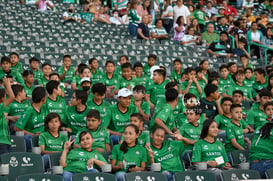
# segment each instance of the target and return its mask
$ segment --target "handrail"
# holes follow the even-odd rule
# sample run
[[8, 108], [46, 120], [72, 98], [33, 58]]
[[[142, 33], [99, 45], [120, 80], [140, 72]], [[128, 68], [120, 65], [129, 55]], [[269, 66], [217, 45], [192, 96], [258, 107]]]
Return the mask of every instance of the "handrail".
[[268, 49], [273, 51], [273, 49], [263, 45], [257, 43], [251, 42], [249, 42], [248, 47], [248, 52], [250, 55], [250, 48], [251, 44], [254, 45], [258, 46], [262, 48], [264, 48], [264, 60], [265, 58], [264, 62], [266, 67], [267, 63], [267, 51]]

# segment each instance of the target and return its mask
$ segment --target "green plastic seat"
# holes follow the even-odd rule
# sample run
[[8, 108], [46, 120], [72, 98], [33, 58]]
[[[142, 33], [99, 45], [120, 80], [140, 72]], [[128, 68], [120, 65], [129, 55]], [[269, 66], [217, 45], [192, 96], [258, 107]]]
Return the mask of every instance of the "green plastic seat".
[[23, 136], [20, 136], [10, 135], [11, 142], [12, 144], [11, 146], [12, 152], [26, 152], [26, 148], [25, 141]]
[[125, 180], [128, 181], [140, 180], [143, 181], [152, 181], [156, 180], [155, 181], [159, 180], [160, 181], [167, 181], [167, 179], [163, 174], [155, 172], [134, 172], [130, 173], [127, 173], [125, 176]]
[[198, 181], [202, 180], [207, 181], [216, 181], [216, 178], [214, 174], [210, 172], [204, 171], [186, 171], [184, 172], [179, 172], [175, 173], [174, 178], [175, 176], [175, 180], [180, 181], [178, 180], [183, 180]]
[[62, 152], [57, 152], [55, 153], [49, 154], [50, 168], [52, 168], [54, 166], [59, 166], [60, 164], [60, 160]]
[[231, 152], [230, 151], [231, 157], [231, 164], [232, 166], [236, 166], [243, 162], [247, 162], [248, 160], [249, 151], [247, 150], [236, 150]]
[[22, 175], [17, 177], [16, 181], [39, 181], [37, 180], [44, 181], [50, 181], [48, 180], [57, 181], [63, 181], [63, 177], [59, 175], [45, 174], [30, 174], [26, 175]]
[[116, 179], [115, 175], [106, 173], [90, 173], [84, 172], [86, 173], [81, 173], [73, 175], [72, 178], [73, 181], [87, 180], [94, 181], [92, 180], [97, 181], [116, 181]]
[[250, 170], [233, 169], [231, 170], [222, 171], [221, 175], [222, 179], [222, 181], [241, 180], [258, 179], [260, 179], [261, 178], [259, 173], [258, 171]]
[[273, 168], [269, 169], [265, 172], [265, 174], [267, 179], [273, 179]]
[[102, 154], [106, 161], [109, 163], [111, 162], [111, 156], [112, 152], [110, 151], [105, 151], [103, 152], [102, 153]]

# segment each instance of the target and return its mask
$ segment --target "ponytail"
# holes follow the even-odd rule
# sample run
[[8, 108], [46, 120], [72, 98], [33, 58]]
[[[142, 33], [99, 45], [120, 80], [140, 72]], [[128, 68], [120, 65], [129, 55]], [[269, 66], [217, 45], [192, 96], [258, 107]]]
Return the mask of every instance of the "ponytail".
[[[122, 151], [125, 155], [127, 153], [128, 149], [128, 145], [126, 141], [123, 141], [120, 147], [120, 151]], [[128, 127], [133, 127], [135, 131], [136, 134], [140, 133], [139, 132], [139, 130], [137, 126], [133, 124], [130, 124], [126, 126], [125, 129]], [[136, 145], [137, 143], [137, 138], [135, 141]]]

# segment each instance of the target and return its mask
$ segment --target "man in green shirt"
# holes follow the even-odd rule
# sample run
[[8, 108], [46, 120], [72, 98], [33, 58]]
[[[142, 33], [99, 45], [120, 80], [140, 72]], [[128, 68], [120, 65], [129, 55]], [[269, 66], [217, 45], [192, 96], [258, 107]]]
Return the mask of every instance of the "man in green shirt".
[[118, 103], [113, 105], [109, 107], [109, 113], [107, 116], [108, 123], [105, 124], [109, 124], [109, 129], [113, 143], [114, 144], [118, 144], [119, 140], [119, 136], [121, 136], [124, 130], [125, 126], [129, 125], [130, 123], [130, 116], [132, 113], [136, 113], [138, 112], [137, 108], [133, 105], [130, 105], [131, 101], [131, 90], [130, 92], [127, 88], [124, 88], [120, 89], [117, 96], [118, 102]]
[[15, 99], [10, 105], [5, 108], [5, 112], [6, 118], [9, 122], [10, 133], [13, 134], [14, 134], [14, 128], [13, 128], [15, 123], [26, 110], [30, 105], [28, 101], [26, 101], [26, 94], [23, 86], [18, 84], [14, 84], [13, 86], [12, 84], [12, 90], [15, 97]]
[[9, 57], [4, 56], [4, 57], [1, 58], [1, 65], [2, 69], [0, 71], [0, 79], [3, 80], [3, 77], [9, 75], [7, 76], [12, 76], [13, 80], [17, 82], [18, 83], [23, 84], [24, 82], [24, 81], [20, 73], [16, 71], [14, 71], [10, 69], [11, 65], [11, 62]]
[[44, 131], [44, 120], [48, 112], [45, 105], [46, 101], [46, 93], [45, 88], [41, 87], [37, 87], [33, 90], [32, 95], [32, 105], [28, 107], [26, 111], [24, 113], [15, 124], [14, 129], [16, 131], [24, 131], [25, 137], [26, 146], [28, 151], [31, 151], [32, 145], [31, 147], [31, 142], [32, 136], [36, 136], [41, 134], [40, 133]]
[[69, 55], [64, 55], [63, 58], [63, 66], [58, 69], [58, 72], [60, 76], [60, 80], [63, 82], [71, 81], [72, 82], [73, 77], [75, 74], [75, 67], [71, 66], [72, 61], [71, 60], [71, 56]]
[[110, 98], [114, 96], [114, 92], [115, 86], [118, 82], [119, 76], [116, 72], [115, 74], [115, 65], [114, 61], [110, 60], [108, 60], [105, 64], [105, 74], [102, 75], [102, 79], [101, 82], [106, 85], [106, 97], [109, 98]]
[[86, 91], [82, 90], [75, 90], [74, 94], [72, 95], [71, 104], [72, 105], [67, 108], [66, 120], [62, 122], [66, 125], [66, 129], [65, 127], [62, 127], [62, 130], [69, 132], [72, 135], [76, 135], [79, 130], [85, 127], [86, 127], [86, 116], [89, 110], [88, 106], [86, 104], [88, 97]]
[[172, 88], [168, 89], [167, 89], [165, 93], [166, 100], [166, 104], [165, 104], [156, 112], [151, 121], [150, 126], [150, 130], [153, 130], [154, 127], [157, 126], [164, 128], [166, 134], [172, 134], [172, 133], [177, 131], [177, 129], [175, 126], [174, 115], [173, 110], [177, 104], [178, 100], [178, 92], [176, 89]]
[[203, 35], [201, 37], [202, 41], [206, 41], [206, 45], [207, 47], [213, 42], [219, 39], [219, 35], [216, 33], [214, 33], [214, 25], [211, 23], [207, 25], [207, 31], [201, 34]]
[[107, 128], [109, 125], [105, 123], [109, 123], [106, 121], [107, 115], [107, 114], [109, 111], [110, 103], [102, 99], [105, 97], [106, 87], [104, 84], [100, 83], [97, 83], [93, 85], [91, 89], [92, 92], [94, 97], [93, 98], [88, 100], [86, 104], [90, 109], [94, 109], [98, 110], [100, 114], [101, 126], [103, 126]]
[[259, 106], [258, 108], [254, 107], [250, 110], [248, 115], [247, 116], [247, 123], [255, 129], [255, 130], [263, 126], [267, 121], [267, 116], [264, 112], [264, 111], [263, 107], [265, 103], [270, 102], [271, 102], [272, 96], [271, 92], [268, 90], [264, 88], [259, 92], [260, 101]]
[[62, 122], [65, 122], [67, 109], [66, 108], [66, 104], [64, 100], [61, 96], [62, 95], [62, 91], [60, 87], [60, 82], [59, 82], [55, 80], [50, 80], [46, 85], [46, 89], [49, 95], [46, 100], [46, 107], [49, 113], [55, 112], [56, 113], [60, 116]]
[[268, 82], [266, 75], [265, 70], [261, 68], [256, 68], [255, 70], [254, 68], [254, 73], [255, 83], [253, 85], [253, 89], [252, 94], [253, 92], [253, 97], [255, 100], [257, 95], [257, 91], [258, 91], [264, 88], [267, 88]]

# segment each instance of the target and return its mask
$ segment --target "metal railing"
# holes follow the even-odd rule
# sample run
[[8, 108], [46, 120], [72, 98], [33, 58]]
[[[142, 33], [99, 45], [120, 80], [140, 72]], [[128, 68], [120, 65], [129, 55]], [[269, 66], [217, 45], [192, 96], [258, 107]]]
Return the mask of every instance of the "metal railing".
[[267, 50], [269, 50], [273, 51], [273, 49], [263, 45], [252, 42], [249, 42], [248, 45], [248, 52], [250, 55], [250, 47], [251, 45], [255, 45], [261, 48], [263, 48], [264, 52], [264, 62], [266, 67], [267, 63]]

